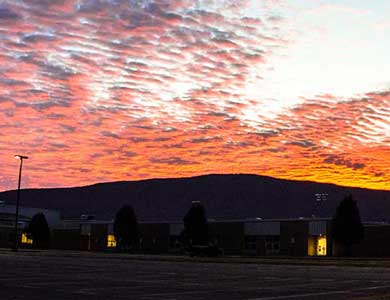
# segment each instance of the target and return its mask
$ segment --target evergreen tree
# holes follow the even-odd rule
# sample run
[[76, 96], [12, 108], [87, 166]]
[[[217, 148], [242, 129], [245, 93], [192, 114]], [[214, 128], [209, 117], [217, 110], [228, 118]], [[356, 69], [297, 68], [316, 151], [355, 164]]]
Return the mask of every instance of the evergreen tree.
[[33, 242], [33, 247], [36, 248], [48, 248], [50, 243], [50, 231], [45, 215], [42, 213], [36, 213], [32, 218], [28, 226], [27, 225], [26, 233], [32, 238]]
[[114, 223], [114, 234], [117, 241], [117, 247], [128, 250], [129, 249], [134, 249], [138, 243], [139, 239], [139, 231], [137, 219], [136, 215], [133, 209], [130, 205], [125, 205], [117, 212]]
[[359, 210], [356, 202], [350, 194], [342, 200], [339, 205], [334, 216], [333, 215], [331, 226], [331, 234], [334, 241], [345, 248], [348, 257], [351, 253], [351, 245], [359, 243], [363, 239], [364, 235], [364, 230], [363, 225], [361, 221]]
[[209, 237], [208, 226], [207, 220], [204, 207], [198, 202], [194, 202], [192, 206], [183, 219], [184, 225], [184, 230], [183, 235], [188, 245], [207, 245]]

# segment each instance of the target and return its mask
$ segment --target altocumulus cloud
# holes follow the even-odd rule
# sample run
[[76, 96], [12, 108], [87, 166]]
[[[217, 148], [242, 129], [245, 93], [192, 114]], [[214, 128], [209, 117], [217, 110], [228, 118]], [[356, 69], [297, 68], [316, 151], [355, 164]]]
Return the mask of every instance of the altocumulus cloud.
[[[50, 186], [87, 184], [99, 180], [124, 180], [131, 173], [134, 179], [164, 176], [182, 176], [231, 171], [263, 174], [286, 178], [300, 178], [362, 186], [366, 183], [355, 178], [372, 176], [370, 187], [381, 188], [388, 177], [389, 111], [389, 92], [374, 91], [342, 98], [331, 92], [296, 96], [292, 85], [279, 85], [274, 73], [284, 62], [299, 35], [285, 1], [182, 0], [178, 1], [158, 0], [131, 1], [111, 0], [33, 0], [29, 1], [13, 0], [0, 3], [0, 125], [1, 131], [0, 158], [3, 169], [0, 189], [12, 188], [15, 162], [8, 159], [15, 151], [30, 154], [29, 186], [46, 186], [45, 176], [51, 176]], [[293, 95], [286, 100], [270, 90]], [[67, 174], [67, 168], [72, 169], [72, 175]]]

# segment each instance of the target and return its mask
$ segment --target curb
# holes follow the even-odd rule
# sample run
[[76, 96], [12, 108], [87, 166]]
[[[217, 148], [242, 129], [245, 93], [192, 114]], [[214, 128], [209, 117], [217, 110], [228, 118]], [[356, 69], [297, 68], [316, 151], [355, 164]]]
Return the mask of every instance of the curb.
[[118, 259], [123, 260], [146, 261], [174, 262], [199, 263], [251, 264], [262, 265], [319, 266], [350, 267], [367, 267], [390, 268], [390, 258], [334, 258], [288, 257], [245, 257], [233, 256], [211, 257], [192, 257], [181, 255], [152, 255], [98, 252], [77, 251], [67, 250], [46, 250], [24, 249], [14, 252], [8, 249], [0, 249], [0, 256], [4, 255], [21, 256], [27, 257], [32, 256], [63, 257], [85, 259]]

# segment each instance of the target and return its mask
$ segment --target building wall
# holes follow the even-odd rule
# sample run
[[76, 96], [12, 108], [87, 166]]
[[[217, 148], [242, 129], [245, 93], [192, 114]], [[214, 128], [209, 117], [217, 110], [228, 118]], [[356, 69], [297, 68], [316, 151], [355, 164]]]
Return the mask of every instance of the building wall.
[[253, 255], [262, 256], [269, 256], [280, 255], [281, 251], [280, 250], [280, 235], [263, 235], [261, 236], [257, 236], [256, 239], [256, 251]]
[[390, 225], [368, 225], [364, 227], [364, 239], [358, 244], [353, 246], [351, 251], [353, 256], [373, 256], [371, 257], [377, 256], [381, 257], [386, 256], [390, 256]]
[[[14, 239], [15, 213], [0, 212], [0, 247], [5, 248], [9, 248], [14, 246]], [[21, 242], [21, 235], [23, 230], [27, 225], [30, 220], [31, 219], [23, 215], [19, 215], [18, 228], [18, 238], [19, 244], [18, 242], [19, 247], [25, 246]]]
[[218, 247], [222, 248], [225, 254], [238, 255], [243, 253], [244, 239], [244, 222], [215, 222], [213, 223], [209, 223], [211, 241], [218, 245]]
[[[48, 223], [49, 227], [57, 226], [60, 222], [60, 215], [59, 211], [54, 210], [50, 209], [40, 208], [34, 208], [22, 206], [20, 206], [19, 209], [19, 217], [24, 216], [30, 219], [36, 214], [39, 213], [43, 213]], [[4, 206], [0, 206], [0, 214], [8, 214], [13, 216], [14, 218], [16, 209], [15, 205], [2, 205]]]
[[308, 222], [305, 220], [294, 220], [292, 221], [282, 221], [280, 231], [281, 229], [280, 236], [280, 254], [290, 256], [306, 256], [308, 252]]
[[169, 226], [169, 253], [176, 254], [180, 254], [184, 252], [184, 248], [182, 244], [182, 234], [184, 230], [184, 226], [183, 222], [177, 222], [175, 223], [170, 223]]
[[103, 250], [107, 249], [107, 241], [108, 225], [106, 224], [94, 224], [93, 223], [91, 236], [93, 237], [91, 244], [92, 250]]
[[[243, 221], [209, 222], [210, 234], [210, 241], [215, 243], [222, 249], [226, 255], [261, 255], [308, 256], [309, 239], [327, 236], [327, 255], [331, 255], [333, 244], [330, 235], [331, 229], [329, 220], [314, 220], [309, 219], [299, 220], [262, 220], [251, 222]], [[97, 221], [81, 224], [80, 230], [74, 228], [64, 229], [53, 229], [51, 248], [62, 249], [79, 249], [96, 251], [109, 250], [107, 246], [107, 235], [112, 232], [112, 222], [101, 222]], [[141, 241], [138, 251], [142, 253], [183, 253], [181, 247], [173, 247], [173, 241], [177, 241], [183, 228], [182, 223], [139, 223]], [[390, 225], [367, 225], [364, 227], [365, 233], [365, 239], [358, 245], [352, 247], [352, 256], [390, 256]], [[12, 247], [13, 227], [4, 223], [0, 230], [0, 247]]]
[[107, 249], [107, 243], [108, 223], [106, 222], [101, 223], [95, 222], [86, 222], [80, 224], [80, 235], [79, 237], [80, 249], [83, 250], [99, 251]]
[[170, 228], [169, 223], [139, 223], [140, 235], [140, 240], [139, 251], [147, 253], [169, 253], [170, 232]]
[[3, 227], [1, 227], [0, 230], [0, 247], [3, 248], [8, 248], [12, 247], [14, 239], [14, 232], [13, 228]]
[[250, 221], [246, 221], [244, 224], [245, 239], [244, 246], [244, 255], [256, 255], [260, 256], [271, 255], [278, 255], [280, 252], [280, 221], [274, 220], [254, 220]]
[[50, 247], [50, 248], [54, 249], [75, 250], [79, 250], [80, 248], [80, 231], [78, 230], [64, 230], [56, 229], [52, 231], [52, 233]]
[[327, 228], [326, 232], [327, 236], [327, 256], [332, 256], [332, 251], [334, 243], [331, 236], [331, 220], [327, 220]]

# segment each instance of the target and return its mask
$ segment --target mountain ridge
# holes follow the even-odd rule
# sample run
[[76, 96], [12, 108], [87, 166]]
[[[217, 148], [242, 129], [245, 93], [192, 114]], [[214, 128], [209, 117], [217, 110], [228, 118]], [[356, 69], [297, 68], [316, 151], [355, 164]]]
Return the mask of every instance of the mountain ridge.
[[[252, 176], [271, 179], [286, 181], [290, 182], [309, 183], [313, 183], [318, 184], [335, 186], [343, 188], [347, 188], [364, 190], [373, 191], [379, 191], [390, 192], [390, 190], [378, 189], [373, 189], [362, 187], [341, 185], [333, 183], [312, 181], [308, 180], [288, 179], [279, 178], [270, 176], [253, 174], [251, 173], [234, 173], [228, 174], [210, 173], [206, 174], [184, 177], [161, 177], [144, 179], [130, 180], [111, 181], [103, 182], [99, 182], [91, 184], [86, 185], [63, 187], [57, 187], [35, 188], [24, 188], [21, 190], [48, 190], [67, 189], [86, 188], [96, 186], [113, 184], [117, 184], [133, 182], [159, 181], [170, 180], [192, 179], [211, 176]], [[16, 192], [16, 189], [12, 189], [10, 190], [0, 191], [0, 193], [11, 192]]]
[[[193, 177], [173, 178], [160, 178], [132, 181], [122, 181], [97, 183], [86, 186], [42, 189], [22, 189], [21, 205], [35, 207], [41, 207], [59, 210], [64, 218], [76, 218], [85, 213], [95, 214], [97, 218], [113, 218], [117, 210], [124, 204], [129, 204], [133, 205], [140, 220], [147, 221], [180, 221], [193, 200], [199, 200], [204, 204], [209, 217], [219, 219], [238, 219], [259, 217], [264, 218], [276, 218], [319, 217], [331, 217], [339, 201], [348, 194], [352, 194], [358, 202], [363, 219], [379, 221], [390, 220], [390, 191], [340, 186], [328, 183], [319, 183], [308, 181], [288, 180], [265, 176], [250, 174], [208, 174]], [[8, 203], [15, 203], [16, 190], [0, 192], [0, 199]], [[315, 193], [328, 193], [327, 200], [319, 202], [315, 200]]]

